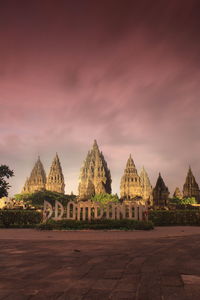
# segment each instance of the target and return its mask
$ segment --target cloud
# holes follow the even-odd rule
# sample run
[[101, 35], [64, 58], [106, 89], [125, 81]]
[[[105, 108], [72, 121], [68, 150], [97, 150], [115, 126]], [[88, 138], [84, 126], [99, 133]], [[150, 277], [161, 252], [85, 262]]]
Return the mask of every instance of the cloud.
[[2, 36], [1, 50], [0, 99], [1, 108], [0, 113], [0, 138], [2, 163], [6, 162], [14, 168], [16, 175], [12, 182], [13, 186], [12, 193], [18, 192], [29, 173], [39, 152], [47, 170], [56, 151], [60, 154], [66, 179], [66, 192], [77, 191], [79, 170], [83, 160], [94, 139], [97, 139], [110, 167], [113, 180], [113, 192], [119, 191], [119, 184], [128, 155], [132, 153], [138, 169], [145, 165], [154, 185], [160, 170], [172, 193], [176, 185], [182, 186], [188, 165], [191, 164], [198, 181], [200, 172], [199, 155], [200, 150], [199, 111], [199, 69], [200, 65], [199, 54], [200, 47], [199, 34], [198, 1], [169, 1], [165, 3], [144, 1], [136, 2], [128, 1], [126, 5], [119, 4], [115, 1], [103, 2], [86, 1], [78, 7], [64, 1], [56, 5], [52, 3], [47, 7], [43, 4], [37, 9], [38, 1], [33, 4], [27, 4], [20, 7], [13, 6], [9, 8], [5, 5], [2, 9], [0, 32]]

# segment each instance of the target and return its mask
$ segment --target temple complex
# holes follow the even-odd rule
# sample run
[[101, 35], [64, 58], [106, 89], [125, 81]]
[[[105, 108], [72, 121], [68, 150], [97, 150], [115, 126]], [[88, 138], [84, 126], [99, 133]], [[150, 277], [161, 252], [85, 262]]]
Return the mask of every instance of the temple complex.
[[200, 199], [200, 194], [199, 187], [197, 183], [190, 167], [189, 166], [188, 174], [187, 172], [186, 180], [183, 187], [183, 197], [185, 198], [190, 197], [194, 197], [199, 203]]
[[61, 165], [57, 153], [52, 163], [48, 177], [46, 177], [46, 174], [42, 163], [39, 156], [35, 164], [33, 169], [29, 178], [27, 178], [21, 193], [33, 193], [39, 191], [46, 190], [53, 191], [61, 193], [64, 193], [64, 177], [62, 171]]
[[155, 188], [153, 190], [153, 205], [156, 206], [166, 206], [168, 202], [169, 195], [169, 191], [167, 186], [166, 186], [160, 173], [159, 174], [156, 184]]
[[[132, 156], [130, 155], [127, 161], [123, 176], [122, 176], [120, 184], [120, 197], [122, 201], [128, 201], [157, 206], [167, 206], [169, 195], [169, 191], [162, 178], [160, 172], [155, 186], [153, 190], [150, 180], [146, 171], [143, 166], [139, 176], [134, 162]], [[78, 191], [79, 196], [78, 199], [88, 199], [97, 194], [104, 194], [106, 193], [111, 194], [111, 185], [112, 181], [110, 172], [103, 154], [99, 149], [96, 139], [91, 149], [88, 153], [80, 171]], [[65, 194], [65, 186], [64, 177], [60, 161], [57, 152], [50, 167], [49, 173], [47, 177], [42, 163], [39, 156], [32, 170], [30, 176], [27, 178], [21, 193], [32, 193], [45, 190]], [[194, 197], [199, 204], [200, 202], [200, 190], [195, 178], [190, 167], [189, 168], [183, 188], [183, 194], [177, 186], [174, 192], [173, 197], [178, 199]]]
[[183, 195], [178, 187], [176, 187], [176, 188], [173, 195], [174, 198], [182, 199], [183, 197]]
[[46, 188], [47, 190], [56, 192], [64, 194], [65, 190], [64, 176], [63, 175], [62, 169], [58, 155], [57, 156], [57, 152], [56, 155], [52, 163], [49, 174], [47, 178]]
[[92, 149], [88, 153], [80, 172], [79, 183], [78, 192], [79, 190], [79, 198], [82, 199], [86, 199], [96, 194], [100, 194], [107, 193], [111, 194], [111, 175], [106, 162], [103, 155], [100, 151], [96, 141], [95, 139]]

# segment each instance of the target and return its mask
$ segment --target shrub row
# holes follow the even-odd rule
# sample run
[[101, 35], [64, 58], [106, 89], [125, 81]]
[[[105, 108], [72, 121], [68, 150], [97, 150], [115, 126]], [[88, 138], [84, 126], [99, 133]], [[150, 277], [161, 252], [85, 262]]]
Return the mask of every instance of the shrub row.
[[132, 220], [127, 219], [121, 220], [108, 220], [106, 219], [87, 221], [63, 220], [59, 221], [50, 220], [45, 223], [41, 223], [42, 221], [42, 213], [32, 210], [0, 210], [0, 227], [7, 228], [25, 228], [36, 227], [42, 230], [49, 229], [68, 230], [95, 229], [117, 229], [128, 230], [139, 229], [144, 230], [153, 229], [153, 224], [156, 226], [162, 226], [185, 225], [193, 225], [200, 226], [200, 209], [191, 209], [189, 210], [159, 210], [149, 211], [149, 222]]
[[153, 224], [151, 221], [145, 222], [147, 221], [139, 221], [126, 219], [120, 220], [114, 220], [103, 219], [99, 220], [84, 221], [70, 220], [60, 220], [58, 221], [50, 220], [45, 223], [42, 223], [37, 226], [38, 229], [43, 230], [81, 230], [85, 229], [102, 230], [110, 229], [129, 230], [149, 230], [154, 228]]
[[170, 210], [200, 210], [200, 207], [199, 206], [195, 206], [188, 204], [185, 205], [181, 204], [169, 204], [168, 207]]
[[7, 228], [27, 228], [34, 227], [39, 223], [42, 221], [42, 214], [39, 212], [32, 210], [0, 210], [0, 227]]
[[192, 209], [188, 210], [168, 210], [170, 211], [161, 210], [149, 211], [149, 220], [152, 221], [155, 226], [163, 226], [182, 225], [196, 225], [196, 226], [200, 225], [200, 210], [196, 209], [197, 210]]

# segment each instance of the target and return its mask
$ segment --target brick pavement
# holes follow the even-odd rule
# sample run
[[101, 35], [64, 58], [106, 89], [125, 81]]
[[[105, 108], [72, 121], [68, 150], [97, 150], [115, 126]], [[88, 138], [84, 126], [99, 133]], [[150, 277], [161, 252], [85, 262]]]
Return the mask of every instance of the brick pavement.
[[[0, 299], [11, 300], [40, 300], [44, 299], [73, 300], [113, 299], [158, 300], [200, 300], [200, 233], [180, 235], [171, 235], [149, 238], [137, 239], [138, 233], [120, 232], [117, 238], [112, 238], [112, 232], [104, 232], [104, 239], [99, 232], [95, 232], [96, 239], [92, 239], [93, 233], [79, 232], [74, 233], [76, 240], [70, 239], [68, 235], [63, 239], [54, 239], [54, 233], [59, 237], [59, 232], [45, 232], [41, 233], [30, 230], [17, 230], [0, 231]], [[187, 229], [180, 228], [182, 233]], [[38, 238], [30, 238], [35, 234]], [[7, 239], [4, 235], [7, 231]], [[121, 238], [126, 235], [127, 239]]]

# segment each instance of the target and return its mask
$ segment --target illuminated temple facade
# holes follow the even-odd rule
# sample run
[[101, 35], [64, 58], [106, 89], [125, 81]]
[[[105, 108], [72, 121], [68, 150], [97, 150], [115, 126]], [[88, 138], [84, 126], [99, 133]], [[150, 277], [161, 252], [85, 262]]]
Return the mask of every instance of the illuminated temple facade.
[[193, 197], [199, 202], [200, 200], [200, 192], [198, 184], [192, 172], [191, 167], [189, 167], [189, 168], [184, 185], [183, 186], [183, 197], [185, 198], [190, 197], [188, 198]]
[[[122, 201], [130, 201], [138, 203], [146, 203], [151, 206], [166, 206], [169, 201], [169, 191], [160, 173], [155, 186], [153, 190], [148, 174], [143, 167], [140, 173], [138, 172], [133, 159], [131, 155], [130, 155], [127, 161], [120, 183], [120, 197]], [[92, 196], [99, 194], [104, 194], [106, 193], [111, 194], [111, 182], [112, 184], [111, 174], [103, 154], [100, 150], [96, 140], [95, 140], [91, 149], [88, 153], [85, 159], [82, 167], [80, 171], [77, 200], [86, 200], [91, 199]], [[39, 156], [29, 176], [26, 181], [22, 190], [22, 193], [33, 193], [39, 191], [51, 191], [65, 194], [65, 187], [64, 176], [58, 154], [56, 154], [53, 160], [48, 174], [47, 175]], [[199, 186], [192, 172], [191, 168], [189, 168], [183, 188], [183, 192], [177, 187], [174, 192], [173, 197], [178, 199], [194, 197], [200, 204], [200, 193]]]
[[80, 171], [79, 184], [78, 188], [79, 194], [79, 198], [82, 199], [86, 199], [97, 194], [102, 194], [106, 193], [111, 194], [111, 181], [112, 183], [110, 171], [107, 165], [107, 163], [102, 152], [100, 152], [97, 142], [95, 140], [92, 148], [88, 153], [86, 158]]
[[123, 200], [130, 200], [135, 201], [146, 202], [148, 201], [149, 205], [152, 201], [152, 188], [148, 175], [146, 171], [143, 167], [141, 172], [139, 176], [134, 162], [131, 155], [130, 155], [126, 164], [125, 170], [123, 175], [121, 179], [120, 190], [120, 195]]
[[29, 177], [27, 179], [22, 190], [22, 193], [33, 193], [39, 191], [47, 190], [64, 194], [65, 185], [64, 182], [64, 178], [63, 174], [62, 169], [58, 155], [56, 153], [56, 155], [52, 163], [49, 174], [47, 177], [42, 163], [39, 156], [38, 158]]

